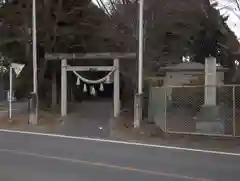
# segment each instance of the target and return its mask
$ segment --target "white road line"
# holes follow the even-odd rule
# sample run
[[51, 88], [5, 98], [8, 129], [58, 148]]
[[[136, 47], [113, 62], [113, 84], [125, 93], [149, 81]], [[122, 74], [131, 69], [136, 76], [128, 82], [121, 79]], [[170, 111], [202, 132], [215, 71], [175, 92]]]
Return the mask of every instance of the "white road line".
[[83, 160], [68, 158], [42, 154], [31, 152], [20, 151], [16, 150], [4, 149], [0, 149], [0, 152], [3, 152], [17, 155], [24, 156], [28, 156], [45, 159], [55, 160], [80, 164], [89, 165], [87, 166], [103, 167], [107, 168], [120, 170], [130, 172], [137, 172], [139, 173], [152, 175], [165, 177], [169, 178], [173, 178], [182, 180], [199, 181], [205, 181], [210, 179], [192, 177], [190, 176], [183, 175], [171, 173], [162, 172], [158, 171], [145, 170], [131, 167], [127, 166], [112, 165], [112, 164], [98, 162], [94, 162]]
[[199, 149], [186, 148], [182, 147], [169, 146], [153, 144], [149, 144], [137, 142], [127, 141], [122, 141], [103, 139], [98, 138], [82, 137], [70, 136], [55, 134], [44, 133], [30, 132], [26, 131], [14, 130], [0, 129], [0, 132], [12, 133], [23, 134], [38, 136], [43, 136], [59, 138], [70, 139], [74, 139], [87, 141], [91, 141], [107, 143], [120, 144], [136, 146], [149, 147], [165, 149], [168, 149], [182, 151], [197, 152], [206, 153], [223, 155], [232, 156], [240, 156], [240, 153], [228, 152], [215, 151]]

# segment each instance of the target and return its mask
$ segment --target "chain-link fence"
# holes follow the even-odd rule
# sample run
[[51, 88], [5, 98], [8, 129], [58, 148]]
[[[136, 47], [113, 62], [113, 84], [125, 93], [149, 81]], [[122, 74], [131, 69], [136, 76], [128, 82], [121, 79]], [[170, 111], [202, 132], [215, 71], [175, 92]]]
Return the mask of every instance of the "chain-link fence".
[[160, 87], [154, 86], [150, 87], [149, 93], [148, 114], [148, 119], [156, 123], [156, 125], [160, 126], [162, 130], [172, 133], [185, 133], [209, 135], [217, 135], [240, 136], [240, 85], [223, 85], [219, 86], [176, 86]]
[[233, 93], [233, 98], [234, 102], [233, 100], [234, 105], [233, 109], [234, 117], [234, 133], [236, 136], [240, 136], [240, 85], [238, 86], [234, 86]]

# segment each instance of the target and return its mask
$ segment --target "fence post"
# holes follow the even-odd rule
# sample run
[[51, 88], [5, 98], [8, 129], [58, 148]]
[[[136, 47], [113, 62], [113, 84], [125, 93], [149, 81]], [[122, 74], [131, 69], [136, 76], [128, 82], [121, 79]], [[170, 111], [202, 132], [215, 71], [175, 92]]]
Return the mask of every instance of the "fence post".
[[165, 132], [167, 132], [167, 87], [163, 87], [164, 91], [164, 103], [165, 107], [164, 112], [165, 116], [164, 114], [165, 122]]
[[236, 97], [235, 92], [236, 94], [235, 90], [236, 86], [234, 84], [233, 86], [233, 135], [235, 138], [236, 134]]
[[9, 88], [10, 86], [8, 94], [9, 93], [8, 95], [9, 107], [9, 122], [12, 122], [12, 98], [13, 96], [12, 91], [12, 87], [13, 77], [12, 79], [13, 73], [13, 69], [12, 65], [10, 65], [10, 69], [9, 74], [10, 78], [9, 79]]
[[115, 69], [114, 74], [114, 96], [113, 94], [114, 100], [114, 117], [117, 118], [119, 116], [121, 107], [120, 102], [120, 79], [119, 75], [120, 77], [119, 68], [119, 59], [114, 59], [114, 65]]
[[67, 116], [67, 72], [66, 68], [67, 64], [67, 60], [66, 59], [62, 59], [64, 60], [61, 60], [61, 116]]

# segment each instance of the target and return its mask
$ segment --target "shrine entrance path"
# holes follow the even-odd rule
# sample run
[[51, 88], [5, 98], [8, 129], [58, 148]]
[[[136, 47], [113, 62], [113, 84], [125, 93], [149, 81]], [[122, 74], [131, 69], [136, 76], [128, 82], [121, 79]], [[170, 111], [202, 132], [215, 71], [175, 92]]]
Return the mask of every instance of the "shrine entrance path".
[[73, 107], [69, 107], [69, 113], [67, 117], [62, 121], [64, 121], [63, 125], [57, 132], [58, 134], [62, 134], [70, 136], [83, 136], [90, 137], [107, 138], [111, 135], [109, 135], [110, 125], [110, 120], [112, 115], [113, 109], [112, 99], [102, 99], [98, 100], [92, 100], [84, 101], [80, 103], [76, 103]]

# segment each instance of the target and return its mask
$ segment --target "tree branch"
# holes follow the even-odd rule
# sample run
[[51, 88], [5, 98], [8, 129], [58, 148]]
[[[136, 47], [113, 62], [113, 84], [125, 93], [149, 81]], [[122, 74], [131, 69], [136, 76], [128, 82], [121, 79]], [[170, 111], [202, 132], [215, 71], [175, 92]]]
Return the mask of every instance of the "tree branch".
[[105, 2], [104, 4], [102, 0], [97, 0], [98, 5], [104, 9], [104, 11], [109, 15], [107, 16], [111, 16], [111, 14], [105, 4]]

